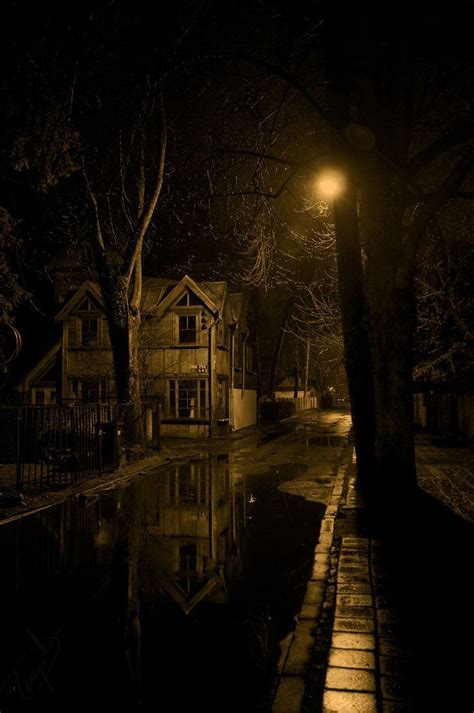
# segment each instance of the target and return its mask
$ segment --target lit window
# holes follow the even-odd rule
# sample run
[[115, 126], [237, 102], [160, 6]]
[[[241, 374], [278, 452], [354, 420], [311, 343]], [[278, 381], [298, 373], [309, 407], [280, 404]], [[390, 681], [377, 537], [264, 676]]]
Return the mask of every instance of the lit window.
[[183, 380], [171, 380], [169, 383], [169, 416], [173, 418], [205, 418], [207, 409], [207, 380], [203, 379], [195, 380]]
[[197, 338], [196, 319], [196, 315], [183, 315], [179, 317], [179, 344], [191, 344], [196, 343]]

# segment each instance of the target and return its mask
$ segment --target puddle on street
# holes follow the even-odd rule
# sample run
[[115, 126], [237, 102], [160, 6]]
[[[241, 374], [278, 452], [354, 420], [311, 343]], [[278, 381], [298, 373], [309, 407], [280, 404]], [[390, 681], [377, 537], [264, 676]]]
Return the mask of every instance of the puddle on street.
[[324, 506], [278, 491], [278, 485], [304, 474], [305, 465], [283, 463], [251, 477], [240, 462], [232, 463], [225, 455], [159, 470], [133, 481], [130, 485], [66, 503], [0, 528], [0, 549], [3, 573], [1, 618], [0, 697], [2, 713], [19, 709], [82, 710], [121, 708], [161, 711], [204, 710], [225, 713], [269, 712], [281, 640], [289, 633], [301, 604]]
[[312, 446], [325, 446], [338, 447], [347, 445], [348, 441], [347, 437], [336, 436], [327, 434], [329, 435], [320, 435], [307, 439], [307, 445]]

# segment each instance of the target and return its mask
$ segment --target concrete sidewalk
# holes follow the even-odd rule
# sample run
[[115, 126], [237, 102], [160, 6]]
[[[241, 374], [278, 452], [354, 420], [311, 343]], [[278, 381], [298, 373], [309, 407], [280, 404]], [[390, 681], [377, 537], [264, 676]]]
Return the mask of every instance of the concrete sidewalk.
[[471, 449], [440, 448], [429, 437], [421, 437], [416, 445], [420, 492], [416, 523], [408, 523], [400, 513], [400, 533], [389, 540], [379, 538], [362, 499], [355, 489], [355, 465], [353, 454], [339, 470], [330, 503], [326, 511], [315, 556], [313, 573], [292, 639], [282, 657], [280, 676], [272, 713], [347, 713], [400, 713], [424, 711], [471, 711], [473, 698], [470, 688], [472, 665], [464, 652], [472, 605], [472, 589], [469, 563], [472, 559], [473, 529], [473, 490], [474, 456]]

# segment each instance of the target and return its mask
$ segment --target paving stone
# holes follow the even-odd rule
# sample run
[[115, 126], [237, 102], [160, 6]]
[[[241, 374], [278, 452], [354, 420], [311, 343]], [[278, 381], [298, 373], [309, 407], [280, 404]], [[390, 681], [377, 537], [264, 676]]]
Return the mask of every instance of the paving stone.
[[355, 617], [345, 618], [336, 616], [334, 620], [333, 629], [335, 631], [363, 632], [372, 633], [374, 632], [374, 624], [372, 619], [357, 618]]
[[340, 555], [339, 560], [339, 565], [347, 567], [347, 566], [351, 567], [358, 566], [363, 566], [368, 568], [368, 564], [366, 558], [363, 557], [345, 556]]
[[327, 579], [329, 572], [329, 565], [318, 562], [314, 566], [312, 571], [311, 580], [315, 580], [324, 581]]
[[304, 679], [298, 676], [283, 676], [280, 680], [272, 708], [272, 713], [299, 713], [304, 695]]
[[329, 661], [329, 666], [334, 666], [348, 668], [366, 669], [375, 670], [375, 657], [374, 653], [370, 651], [339, 649], [334, 648], [330, 650]]
[[322, 610], [322, 600], [320, 604], [306, 604], [304, 603], [300, 611], [299, 618], [314, 621], [318, 619]]
[[321, 522], [320, 532], [323, 533], [332, 533], [334, 528], [334, 521], [332, 518], [328, 518], [324, 517], [322, 523]]
[[345, 606], [336, 604], [335, 615], [343, 617], [373, 619], [374, 614], [374, 610], [370, 607], [358, 606]]
[[314, 561], [316, 563], [329, 564], [330, 558], [328, 554], [326, 553], [319, 553], [317, 552], [315, 556]]
[[323, 713], [377, 713], [375, 694], [368, 693], [354, 692], [331, 690], [325, 690], [323, 701]]
[[363, 559], [368, 562], [369, 560], [369, 556], [367, 551], [363, 549], [356, 549], [351, 547], [341, 546], [341, 556], [355, 558], [359, 559]]
[[351, 536], [347, 536], [343, 538], [343, 544], [352, 545], [361, 545], [368, 546], [369, 541], [368, 538], [359, 537]]
[[351, 649], [374, 650], [375, 646], [374, 636], [366, 633], [345, 633], [333, 632], [331, 647], [336, 648]]
[[338, 571], [338, 578], [337, 576], [338, 583], [363, 584], [370, 585], [370, 580], [368, 574], [357, 574]]
[[356, 576], [364, 575], [368, 574], [369, 570], [368, 565], [360, 564], [343, 564], [339, 566], [339, 572], [342, 572], [342, 574], [352, 574]]
[[315, 582], [309, 581], [307, 585], [304, 601], [305, 604], [312, 604], [317, 603], [324, 598], [325, 587], [324, 583], [320, 582]]
[[337, 599], [337, 603], [346, 606], [357, 606], [372, 607], [372, 597], [369, 595], [351, 594], [353, 595], [338, 594]]
[[375, 692], [375, 676], [373, 672], [368, 670], [341, 668], [330, 666], [327, 671], [325, 688], [342, 690]]
[[342, 582], [338, 584], [338, 591], [342, 594], [371, 594], [371, 589], [369, 585], [362, 584], [344, 583]]
[[332, 533], [321, 533], [318, 539], [318, 543], [325, 544], [331, 544], [333, 539], [333, 537]]
[[314, 621], [310, 621], [305, 619], [300, 619], [297, 623], [294, 636], [288, 655], [285, 667], [285, 673], [295, 675], [303, 675], [309, 664], [311, 651], [314, 641], [314, 634], [315, 628]]

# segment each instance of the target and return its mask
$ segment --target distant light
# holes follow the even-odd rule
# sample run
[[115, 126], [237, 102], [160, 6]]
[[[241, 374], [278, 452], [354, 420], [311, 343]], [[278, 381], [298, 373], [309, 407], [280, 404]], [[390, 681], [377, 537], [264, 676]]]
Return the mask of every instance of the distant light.
[[313, 185], [314, 197], [324, 200], [328, 200], [335, 199], [343, 193], [346, 187], [346, 178], [344, 174], [336, 169], [325, 169], [315, 176]]

